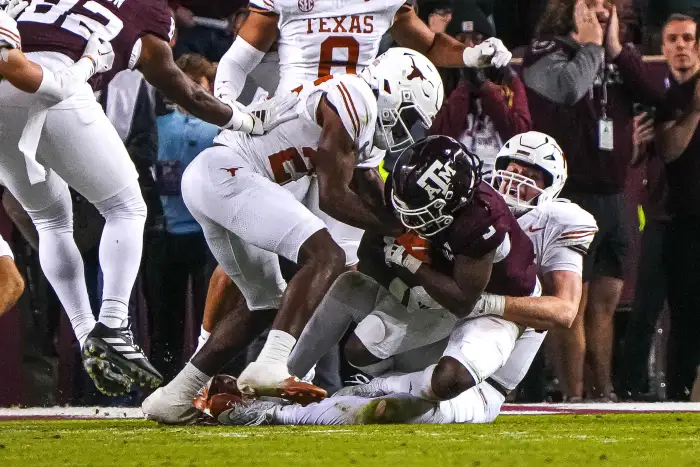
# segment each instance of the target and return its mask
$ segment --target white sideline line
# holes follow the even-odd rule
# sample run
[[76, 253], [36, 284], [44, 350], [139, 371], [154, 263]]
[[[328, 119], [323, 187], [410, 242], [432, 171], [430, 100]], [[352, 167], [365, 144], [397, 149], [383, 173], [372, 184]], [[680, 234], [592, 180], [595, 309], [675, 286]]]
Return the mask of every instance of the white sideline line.
[[[700, 412], [700, 403], [613, 403], [543, 404], [505, 404], [501, 413], [505, 416], [520, 415], [588, 414], [674, 412], [681, 413]], [[0, 408], [0, 421], [7, 420], [28, 419], [144, 419], [143, 413], [140, 408], [101, 407], [51, 407], [49, 408]]]

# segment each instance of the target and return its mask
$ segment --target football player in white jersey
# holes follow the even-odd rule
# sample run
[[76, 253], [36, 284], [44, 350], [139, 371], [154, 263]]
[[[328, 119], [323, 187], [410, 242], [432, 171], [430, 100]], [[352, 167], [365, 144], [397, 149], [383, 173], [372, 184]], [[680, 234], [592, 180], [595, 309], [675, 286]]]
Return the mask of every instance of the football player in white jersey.
[[18, 89], [26, 92], [40, 95], [51, 101], [59, 102], [69, 97], [77, 91], [79, 86], [84, 84], [93, 74], [108, 71], [111, 67], [114, 60], [114, 54], [110, 42], [102, 42], [97, 35], [91, 35], [83, 54], [83, 58], [73, 65], [54, 72], [43, 66], [27, 59], [21, 50], [21, 39], [15, 19], [28, 5], [27, 1], [14, 0], [1, 6], [4, 10], [0, 9], [0, 75]]
[[[271, 331], [258, 359], [245, 369], [237, 381], [241, 391], [249, 395], [282, 396], [304, 400], [317, 400], [326, 396], [324, 390], [290, 376], [287, 366], [290, 353], [309, 318], [334, 281], [344, 271], [345, 253], [333, 240], [319, 215], [322, 211], [346, 223], [386, 235], [399, 235], [405, 229], [391, 212], [377, 209], [349, 187], [355, 168], [379, 164], [371, 155], [374, 145], [390, 142], [408, 144], [412, 142], [406, 119], [420, 122], [427, 128], [442, 104], [443, 92], [441, 78], [433, 64], [420, 54], [408, 49], [394, 48], [379, 57], [359, 75], [346, 74], [322, 78], [299, 87], [298, 118], [282, 124], [264, 135], [254, 137], [237, 132], [223, 132], [215, 141], [218, 145], [203, 152], [187, 167], [182, 180], [183, 198], [189, 210], [201, 225], [214, 256], [245, 297], [249, 316], [268, 310], [278, 309]], [[191, 402], [196, 393], [244, 344], [224, 351], [220, 344], [233, 333], [248, 341], [257, 336], [250, 329], [251, 324], [234, 323], [230, 329], [218, 326], [211, 338], [172, 382], [149, 397], [143, 404], [144, 413], [150, 418], [167, 423], [181, 422], [193, 413]], [[301, 268], [287, 285], [279, 269], [278, 254], [298, 264]], [[311, 171], [316, 173], [319, 193], [309, 190]], [[176, 413], [184, 407], [189, 413]]]
[[[370, 384], [343, 391], [330, 399], [305, 407], [297, 405], [281, 405], [262, 401], [230, 399], [234, 407], [210, 407], [210, 412], [225, 424], [348, 424], [399, 422], [414, 423], [486, 423], [495, 420], [507, 395], [524, 377], [546, 334], [544, 329], [570, 326], [575, 317], [581, 294], [582, 259], [597, 229], [594, 218], [576, 205], [556, 198], [566, 179], [566, 166], [561, 150], [553, 139], [541, 133], [529, 132], [514, 137], [504, 145], [496, 160], [496, 172], [492, 184], [503, 194], [522, 227], [534, 244], [538, 270], [543, 286], [543, 297], [507, 297], [484, 294], [471, 313], [474, 318], [487, 315], [499, 316], [528, 327], [515, 342], [515, 346], [506, 363], [487, 380], [451, 400], [433, 404], [415, 394], [413, 388], [396, 376], [375, 378]], [[404, 363], [414, 364], [433, 355], [439, 356], [445, 344], [438, 343], [403, 356]], [[339, 318], [327, 314], [322, 304], [314, 318]], [[354, 308], [350, 313], [357, 319], [363, 312]], [[396, 363], [397, 367], [384, 369], [388, 372], [405, 369]], [[353, 294], [357, 296], [359, 282], [355, 280]], [[369, 399], [361, 396], [387, 394]], [[335, 300], [332, 308], [343, 309]], [[333, 297], [335, 285], [328, 296]]]
[[[232, 46], [222, 58], [218, 66], [214, 93], [225, 102], [235, 101], [243, 87], [246, 78], [260, 62], [273, 43], [277, 40], [280, 71], [280, 80], [276, 92], [291, 90], [303, 82], [324, 77], [332, 73], [358, 73], [376, 57], [382, 36], [389, 30], [400, 45], [417, 51], [427, 56], [435, 65], [448, 67], [505, 66], [512, 56], [499, 39], [491, 38], [473, 48], [468, 48], [448, 35], [434, 33], [418, 17], [411, 6], [403, 0], [353, 0], [347, 1], [325, 0], [255, 0], [249, 5], [250, 13]], [[363, 230], [348, 226], [326, 215], [322, 215], [333, 237], [345, 251], [347, 267], [357, 264], [357, 251]], [[375, 157], [382, 157], [384, 151], [375, 148]], [[398, 151], [400, 147], [393, 146], [387, 149]]]
[[[405, 0], [386, 0], [376, 1], [356, 0], [345, 2], [326, 0], [256, 0], [249, 5], [250, 14], [238, 33], [233, 45], [222, 58], [218, 66], [215, 84], [215, 95], [225, 101], [235, 101], [243, 88], [247, 76], [254, 71], [272, 45], [278, 40], [278, 49], [274, 53], [279, 57], [280, 73], [277, 92], [293, 89], [302, 82], [324, 77], [333, 72], [358, 73], [372, 61], [377, 54], [382, 36], [389, 30], [400, 45], [416, 50], [424, 54], [437, 66], [463, 67], [488, 66], [503, 67], [510, 61], [511, 55], [499, 39], [491, 38], [475, 48], [468, 48], [448, 35], [432, 32]], [[226, 311], [224, 301], [233, 302], [237, 301], [237, 289], [226, 280], [218, 267], [214, 277], [223, 279], [210, 282], [211, 297], [222, 297], [219, 301], [212, 299], [205, 309], [205, 321], [210, 327], [203, 327], [199, 343], [206, 342], [212, 327]], [[333, 237], [346, 253], [346, 266], [351, 267], [358, 263], [357, 252], [363, 231], [321, 213], [320, 217], [328, 226]], [[375, 148], [376, 157], [383, 157], [384, 150]], [[392, 152], [401, 149], [394, 145]]]

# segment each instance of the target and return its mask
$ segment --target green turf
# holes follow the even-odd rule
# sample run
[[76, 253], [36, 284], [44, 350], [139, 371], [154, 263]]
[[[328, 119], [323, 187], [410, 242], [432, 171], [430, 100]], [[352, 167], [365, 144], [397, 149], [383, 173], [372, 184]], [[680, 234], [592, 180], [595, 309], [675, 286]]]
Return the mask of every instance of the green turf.
[[21, 421], [0, 423], [0, 466], [58, 466], [67, 465], [104, 467], [109, 466], [257, 466], [280, 465], [299, 467], [355, 465], [360, 466], [530, 466], [541, 465], [577, 467], [586, 465], [605, 466], [664, 467], [700, 466], [700, 414], [630, 414], [632, 415], [526, 416], [501, 417], [493, 425], [316, 427], [269, 427], [247, 428], [211, 427], [166, 428], [144, 421]]

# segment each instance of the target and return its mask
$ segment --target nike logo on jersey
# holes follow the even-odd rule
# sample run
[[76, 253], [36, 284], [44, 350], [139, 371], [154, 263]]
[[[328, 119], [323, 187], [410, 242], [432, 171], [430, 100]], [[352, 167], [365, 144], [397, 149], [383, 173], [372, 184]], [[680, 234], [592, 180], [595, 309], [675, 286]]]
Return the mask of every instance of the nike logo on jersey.
[[236, 175], [236, 172], [240, 169], [242, 169], [239, 167], [237, 168], [222, 168], [221, 170], [227, 171], [232, 177]]
[[533, 226], [530, 226], [528, 229], [529, 232], [534, 233], [545, 229], [545, 227], [534, 228]]

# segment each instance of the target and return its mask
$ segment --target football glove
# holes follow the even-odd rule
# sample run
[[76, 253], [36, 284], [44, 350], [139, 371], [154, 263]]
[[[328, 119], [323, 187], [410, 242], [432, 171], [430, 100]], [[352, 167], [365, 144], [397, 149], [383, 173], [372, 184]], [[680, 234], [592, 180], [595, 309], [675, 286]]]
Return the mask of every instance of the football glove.
[[387, 265], [395, 264], [405, 268], [414, 274], [415, 274], [423, 263], [423, 262], [418, 259], [407, 252], [405, 247], [395, 242], [395, 239], [391, 237], [384, 237], [385, 245], [384, 249], [385, 255], [385, 261]]
[[103, 73], [110, 70], [112, 68], [115, 58], [115, 54], [110, 42], [103, 41], [97, 36], [99, 35], [93, 33], [90, 37], [83, 52], [82, 58], [88, 58], [93, 61], [94, 67], [93, 74], [98, 73]]
[[20, 0], [16, 0], [4, 1], [0, 2], [0, 6], [12, 19], [16, 19], [19, 14], [29, 5], [29, 1]]
[[463, 53], [463, 60], [466, 67], [473, 68], [484, 68], [492, 65], [498, 68], [502, 67], [508, 64], [512, 58], [512, 54], [505, 46], [500, 39], [494, 38], [488, 38], [481, 43], [473, 47], [466, 48]]

